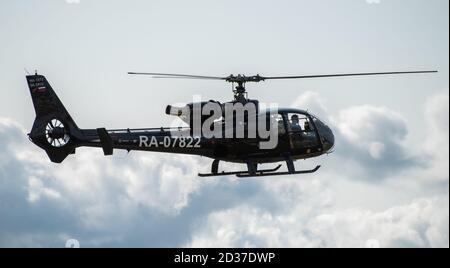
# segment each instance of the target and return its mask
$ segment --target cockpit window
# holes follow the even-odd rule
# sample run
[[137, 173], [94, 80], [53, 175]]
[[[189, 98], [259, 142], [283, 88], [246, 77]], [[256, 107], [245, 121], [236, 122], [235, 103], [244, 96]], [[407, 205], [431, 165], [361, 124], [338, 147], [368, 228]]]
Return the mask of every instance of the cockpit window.
[[284, 125], [284, 121], [282, 115], [278, 114], [275, 114], [271, 116], [275, 121], [277, 125], [278, 129], [278, 133], [279, 135], [283, 135], [286, 134], [286, 130]]
[[317, 127], [318, 125], [318, 129], [320, 124], [320, 126], [325, 126], [325, 124], [316, 116], [312, 114], [310, 114], [310, 115], [314, 122]]
[[310, 132], [314, 131], [314, 129], [313, 125], [310, 121], [310, 120], [306, 115], [293, 113], [289, 113], [288, 116], [288, 120], [291, 131], [296, 132]]

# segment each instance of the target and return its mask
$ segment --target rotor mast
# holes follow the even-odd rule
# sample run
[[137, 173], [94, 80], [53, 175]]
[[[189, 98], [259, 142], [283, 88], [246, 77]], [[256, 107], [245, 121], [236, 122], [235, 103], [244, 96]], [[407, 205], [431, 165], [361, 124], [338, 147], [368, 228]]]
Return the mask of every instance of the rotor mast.
[[236, 87], [234, 87], [234, 82], [233, 85], [233, 89], [234, 97], [235, 101], [242, 102], [246, 100], [247, 100], [248, 95], [245, 88], [245, 82], [238, 82]]
[[[260, 82], [266, 80], [258, 74], [259, 75], [253, 76], [246, 76], [240, 74], [236, 76], [232, 75], [228, 76], [225, 80], [233, 84], [233, 88], [234, 97], [235, 101], [243, 103], [246, 103], [248, 100], [248, 95], [246, 91], [246, 87], [245, 87], [247, 82]], [[234, 83], [238, 85], [234, 88]]]

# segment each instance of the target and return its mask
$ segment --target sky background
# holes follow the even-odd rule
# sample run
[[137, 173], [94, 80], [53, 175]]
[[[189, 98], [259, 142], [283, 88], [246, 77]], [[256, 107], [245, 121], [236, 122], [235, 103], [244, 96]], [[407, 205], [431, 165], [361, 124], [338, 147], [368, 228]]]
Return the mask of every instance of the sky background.
[[[449, 241], [449, 127], [449, 2], [445, 0], [383, 0], [372, 4], [365, 0], [229, 1], [17, 0], [0, 2], [0, 152], [0, 247], [63, 247], [68, 238], [78, 239], [82, 247], [171, 247], [180, 246], [209, 247], [363, 247], [374, 244], [384, 247], [449, 247]], [[231, 86], [216, 81], [162, 80], [126, 75], [128, 71], [185, 73], [206, 75], [257, 74], [268, 76], [383, 71], [439, 70], [439, 74], [265, 82], [247, 86], [250, 97], [281, 106], [307, 109], [317, 114], [333, 128], [337, 139], [336, 154], [297, 163], [298, 168], [322, 164], [323, 168], [316, 174], [294, 177], [278, 177], [260, 180], [240, 180], [230, 177], [208, 180], [200, 180], [195, 174], [209, 169], [210, 160], [197, 157], [132, 152], [129, 156], [120, 152], [112, 157], [104, 158], [100, 149], [81, 149], [60, 165], [50, 163], [45, 154], [26, 139], [34, 119], [34, 112], [24, 76], [24, 68], [45, 75], [79, 126], [85, 128], [157, 127], [170, 124], [173, 118], [164, 115], [165, 105], [191, 101], [194, 94], [200, 94], [204, 99], [231, 100]]]

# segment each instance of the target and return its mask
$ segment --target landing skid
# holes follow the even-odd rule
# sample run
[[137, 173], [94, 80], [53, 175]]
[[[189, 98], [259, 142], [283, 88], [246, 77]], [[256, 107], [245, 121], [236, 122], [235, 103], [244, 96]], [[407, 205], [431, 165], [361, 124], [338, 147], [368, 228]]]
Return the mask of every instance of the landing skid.
[[290, 172], [258, 172], [255, 174], [251, 174], [247, 172], [245, 173], [236, 174], [237, 177], [242, 178], [260, 177], [277, 176], [289, 175], [302, 174], [307, 174], [314, 173], [319, 170], [321, 166], [317, 166], [317, 167], [311, 170], [307, 170]]
[[[215, 173], [203, 174], [199, 173], [198, 176], [201, 177], [211, 177], [224, 176], [235, 175], [238, 177], [242, 177], [246, 175], [246, 174], [249, 175], [249, 172], [247, 171], [237, 171], [235, 172], [223, 172]], [[260, 170], [255, 173], [257, 174], [272, 173], [278, 171], [281, 167], [283, 165], [278, 165], [277, 167], [272, 169]]]
[[219, 164], [220, 161], [216, 159], [213, 163], [211, 169], [211, 173], [207, 174], [203, 174], [199, 173], [198, 176], [201, 177], [211, 177], [224, 176], [235, 175], [240, 178], [264, 177], [271, 176], [295, 175], [298, 174], [307, 174], [314, 173], [322, 167], [320, 165], [315, 167], [314, 169], [308, 170], [296, 171], [294, 165], [293, 160], [290, 155], [286, 155], [286, 162], [288, 170], [287, 172], [276, 172], [281, 168], [282, 164], [272, 169], [258, 170], [257, 165], [251, 161], [247, 161], [248, 170], [244, 171], [228, 172], [218, 172]]

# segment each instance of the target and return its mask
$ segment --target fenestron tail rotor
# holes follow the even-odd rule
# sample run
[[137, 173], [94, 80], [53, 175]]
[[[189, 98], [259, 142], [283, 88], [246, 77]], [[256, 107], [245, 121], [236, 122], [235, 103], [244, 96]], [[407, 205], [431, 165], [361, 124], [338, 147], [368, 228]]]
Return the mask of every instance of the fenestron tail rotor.
[[57, 148], [65, 146], [70, 141], [70, 137], [66, 130], [66, 128], [62, 122], [60, 120], [56, 119], [52, 119], [46, 126], [45, 131], [46, 138], [49, 144], [52, 146]]

